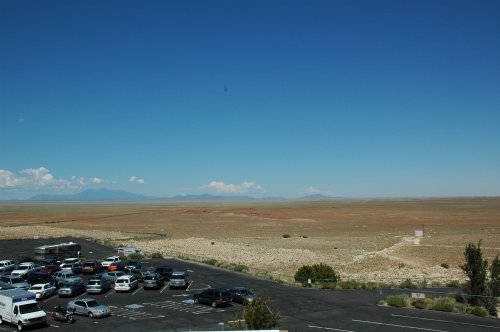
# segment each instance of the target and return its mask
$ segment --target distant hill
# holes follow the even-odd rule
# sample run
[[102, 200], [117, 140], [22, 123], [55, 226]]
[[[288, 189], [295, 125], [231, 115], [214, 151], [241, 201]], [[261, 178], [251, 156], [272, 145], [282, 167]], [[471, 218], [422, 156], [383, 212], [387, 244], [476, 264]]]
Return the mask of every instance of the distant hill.
[[328, 196], [327, 196], [320, 194], [311, 194], [313, 195], [309, 195], [302, 197], [298, 198], [298, 200], [312, 200], [310, 201], [317, 200], [330, 200], [335, 198]]
[[154, 198], [121, 190], [101, 189], [89, 189], [79, 193], [68, 195], [35, 195], [28, 200], [35, 201], [127, 201], [150, 200]]

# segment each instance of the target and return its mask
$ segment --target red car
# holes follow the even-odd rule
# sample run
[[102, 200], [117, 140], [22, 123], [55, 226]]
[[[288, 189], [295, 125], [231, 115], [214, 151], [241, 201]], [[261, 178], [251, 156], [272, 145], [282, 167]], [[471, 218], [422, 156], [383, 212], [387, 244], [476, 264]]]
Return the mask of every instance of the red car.
[[38, 272], [40, 272], [52, 274], [61, 270], [61, 267], [57, 265], [47, 265]]
[[117, 262], [115, 262], [108, 266], [108, 271], [124, 271], [125, 269], [125, 263], [121, 261]]

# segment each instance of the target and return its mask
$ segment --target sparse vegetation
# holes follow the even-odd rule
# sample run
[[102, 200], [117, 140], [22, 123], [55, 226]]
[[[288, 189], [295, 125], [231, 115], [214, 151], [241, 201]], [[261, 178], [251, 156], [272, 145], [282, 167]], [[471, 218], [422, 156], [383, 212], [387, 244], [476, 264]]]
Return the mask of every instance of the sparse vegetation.
[[395, 295], [393, 296], [389, 296], [386, 300], [387, 304], [391, 306], [400, 308], [409, 306], [411, 304], [407, 295]]
[[246, 329], [257, 330], [277, 328], [280, 326], [280, 316], [272, 312], [269, 307], [267, 302], [264, 298], [258, 297], [255, 300], [248, 304], [244, 307], [243, 312], [238, 314], [234, 322], [229, 325], [233, 329]]
[[446, 269], [449, 269], [449, 264], [447, 263], [441, 263], [440, 266]]
[[159, 259], [163, 258], [163, 257], [162, 253], [158, 252], [153, 253], [151, 254], [151, 258], [159, 258]]
[[399, 288], [408, 289], [415, 289], [419, 287], [416, 283], [412, 282], [412, 280], [410, 279], [406, 279], [406, 280], [402, 282], [399, 284]]
[[288, 234], [285, 234], [281, 237], [285, 238], [289, 238], [292, 236]]
[[144, 257], [145, 256], [140, 253], [133, 253], [128, 255], [128, 259], [143, 259]]

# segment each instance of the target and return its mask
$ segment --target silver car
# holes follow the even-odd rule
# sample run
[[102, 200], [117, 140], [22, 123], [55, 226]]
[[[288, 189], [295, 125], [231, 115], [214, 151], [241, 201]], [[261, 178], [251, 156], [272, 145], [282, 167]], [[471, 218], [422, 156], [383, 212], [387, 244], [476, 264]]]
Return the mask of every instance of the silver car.
[[30, 286], [24, 279], [19, 276], [15, 275], [6, 275], [0, 277], [0, 281], [9, 284], [15, 288], [27, 290]]
[[67, 307], [74, 308], [76, 314], [84, 315], [89, 317], [89, 318], [110, 316], [111, 311], [108, 306], [98, 303], [95, 299], [89, 298], [82, 298], [84, 299], [73, 300], [68, 302]]
[[113, 283], [117, 280], [116, 279], [126, 274], [122, 271], [113, 271], [111, 272], [106, 272], [101, 274], [101, 275], [103, 278], [107, 278], [109, 280]]
[[173, 272], [170, 278], [170, 288], [183, 288], [187, 289], [190, 283], [187, 272]]

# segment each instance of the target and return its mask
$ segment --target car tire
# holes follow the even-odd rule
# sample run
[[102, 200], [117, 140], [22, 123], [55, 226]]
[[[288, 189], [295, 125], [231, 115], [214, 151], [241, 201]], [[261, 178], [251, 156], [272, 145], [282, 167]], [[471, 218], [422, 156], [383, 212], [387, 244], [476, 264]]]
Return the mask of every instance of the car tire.
[[20, 322], [19, 322], [17, 327], [19, 331], [23, 331], [24, 327], [22, 323]]
[[2, 317], [0, 315], [0, 325], [4, 324], [3, 323]]
[[194, 301], [195, 304], [198, 304], [199, 303], [199, 299], [197, 298], [195, 298]]
[[88, 312], [88, 317], [92, 319], [94, 316], [92, 312]]
[[215, 308], [217, 307], [217, 303], [214, 301], [212, 301], [211, 305], [214, 309]]

